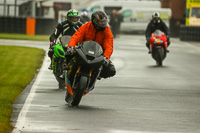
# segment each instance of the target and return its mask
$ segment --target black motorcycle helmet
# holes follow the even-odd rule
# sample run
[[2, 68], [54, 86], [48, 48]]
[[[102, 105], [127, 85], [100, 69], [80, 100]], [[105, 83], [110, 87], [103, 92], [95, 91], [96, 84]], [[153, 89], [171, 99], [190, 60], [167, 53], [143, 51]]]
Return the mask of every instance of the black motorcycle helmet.
[[92, 14], [91, 19], [92, 23], [97, 30], [103, 30], [107, 27], [108, 23], [108, 18], [106, 14], [107, 13], [105, 13], [102, 11], [97, 11], [93, 13]]
[[70, 23], [72, 25], [76, 25], [78, 22], [80, 18], [80, 16], [79, 11], [75, 9], [72, 9], [68, 11], [67, 14], [67, 19], [68, 23]]

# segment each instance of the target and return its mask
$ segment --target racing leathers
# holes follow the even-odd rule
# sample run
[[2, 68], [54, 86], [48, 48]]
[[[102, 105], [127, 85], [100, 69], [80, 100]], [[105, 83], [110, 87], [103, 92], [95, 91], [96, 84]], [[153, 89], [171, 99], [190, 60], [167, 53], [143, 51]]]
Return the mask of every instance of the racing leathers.
[[51, 49], [52, 44], [55, 44], [57, 39], [60, 35], [61, 33], [62, 37], [64, 35], [74, 36], [73, 35], [83, 24], [79, 21], [78, 20], [77, 24], [73, 25], [71, 24], [66, 20], [58, 24], [56, 28], [55, 29], [54, 33], [50, 36], [49, 41], [50, 39], [50, 49], [48, 53], [48, 54], [52, 61], [53, 51], [53, 49]]

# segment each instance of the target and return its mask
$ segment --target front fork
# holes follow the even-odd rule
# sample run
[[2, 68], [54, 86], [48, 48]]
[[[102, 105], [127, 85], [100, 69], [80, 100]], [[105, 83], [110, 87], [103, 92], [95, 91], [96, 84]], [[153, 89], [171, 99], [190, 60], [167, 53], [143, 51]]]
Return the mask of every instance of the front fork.
[[86, 72], [82, 73], [84, 72], [81, 72], [81, 67], [79, 66], [74, 76], [72, 83], [71, 82], [67, 77], [67, 75], [64, 76], [66, 76], [65, 78], [65, 82], [67, 89], [68, 92], [72, 97], [77, 87], [77, 85], [82, 75], [83, 76], [84, 76], [88, 78], [87, 83], [85, 84], [87, 84], [85, 89], [84, 94], [86, 94], [86, 91], [89, 86], [90, 80], [91, 82], [92, 69], [88, 71], [87, 74], [85, 74]]
[[65, 62], [63, 58], [59, 58], [54, 55], [53, 54], [52, 63], [53, 73], [57, 75], [58, 76], [63, 75], [63, 69], [66, 65], [65, 66]]
[[78, 83], [82, 75], [83, 76], [84, 76], [88, 78], [87, 83], [86, 87], [87, 85], [86, 90], [88, 88], [90, 80], [91, 80], [92, 70], [91, 68], [88, 72], [81, 72], [81, 67], [79, 66], [76, 73], [75, 72], [74, 80], [72, 86], [73, 91], [75, 88], [76, 90], [77, 85], [77, 81]]

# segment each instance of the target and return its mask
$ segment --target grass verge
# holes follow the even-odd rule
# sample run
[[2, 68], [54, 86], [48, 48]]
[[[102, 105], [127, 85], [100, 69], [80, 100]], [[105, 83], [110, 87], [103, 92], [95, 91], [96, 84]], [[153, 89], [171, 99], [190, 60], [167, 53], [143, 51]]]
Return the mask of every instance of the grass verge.
[[26, 40], [41, 41], [48, 41], [50, 36], [48, 35], [32, 35], [18, 34], [0, 34], [0, 39], [9, 39], [22, 40]]
[[37, 69], [41, 66], [43, 58], [45, 54], [44, 50], [35, 48], [24, 47], [14, 46], [0, 46], [0, 133], [9, 133], [11, 132], [13, 128], [11, 124], [12, 109], [12, 105], [16, 99], [27, 85], [29, 84], [34, 77], [37, 72]]

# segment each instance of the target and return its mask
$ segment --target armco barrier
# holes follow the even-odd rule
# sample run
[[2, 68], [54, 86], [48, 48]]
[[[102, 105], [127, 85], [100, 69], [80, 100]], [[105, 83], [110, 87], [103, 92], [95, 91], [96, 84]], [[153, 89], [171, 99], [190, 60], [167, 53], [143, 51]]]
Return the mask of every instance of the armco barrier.
[[200, 41], [200, 26], [189, 26], [181, 25], [180, 32], [180, 40], [187, 41]]
[[170, 21], [170, 36], [173, 37], [179, 37], [180, 33], [180, 28], [181, 24], [184, 24], [185, 22], [185, 20], [171, 18]]
[[[26, 34], [27, 32], [27, 18], [12, 17], [8, 17], [0, 16], [0, 33], [9, 33]], [[55, 27], [54, 23], [54, 19], [48, 19], [36, 18], [35, 27], [35, 32], [33, 32], [37, 35], [48, 35], [52, 34], [52, 31], [53, 33]]]
[[10, 17], [0, 17], [0, 33], [13, 33], [26, 34], [26, 18], [22, 18]]
[[36, 28], [35, 33], [38, 35], [49, 35], [53, 33], [55, 28], [54, 21], [54, 19], [49, 19], [37, 18], [36, 21]]

